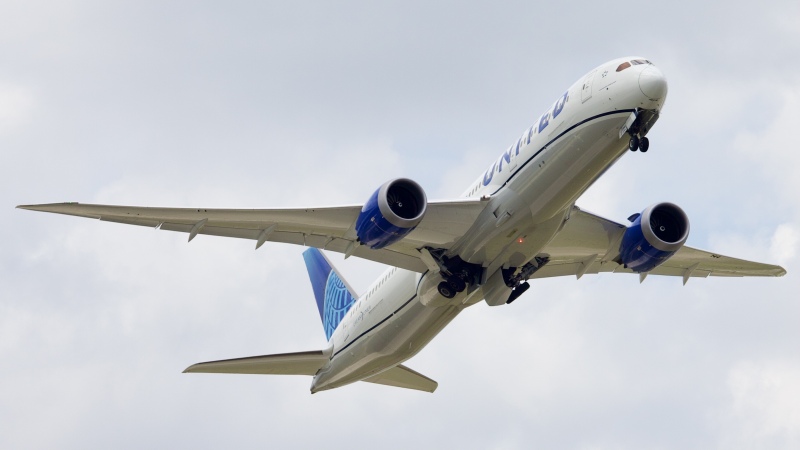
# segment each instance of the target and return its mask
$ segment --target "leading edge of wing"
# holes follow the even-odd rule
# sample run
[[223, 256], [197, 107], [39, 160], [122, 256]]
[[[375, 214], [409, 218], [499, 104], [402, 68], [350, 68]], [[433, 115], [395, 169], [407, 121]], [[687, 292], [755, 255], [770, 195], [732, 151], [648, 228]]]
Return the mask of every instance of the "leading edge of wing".
[[[350, 227], [362, 205], [353, 205], [307, 208], [243, 209], [150, 207], [92, 204], [73, 202], [59, 203], [24, 205], [18, 205], [18, 209], [55, 213], [138, 225], [155, 226], [168, 220], [176, 223], [193, 224], [205, 219], [213, 223], [261, 224], [280, 220], [285, 222], [334, 227]], [[315, 220], [315, 211], [328, 211], [323, 220]]]
[[426, 215], [416, 229], [400, 241], [383, 249], [377, 250], [357, 245], [354, 225], [363, 205], [354, 205], [302, 208], [250, 209], [183, 208], [127, 206], [72, 203], [55, 203], [16, 206], [22, 209], [98, 219], [104, 221], [158, 228], [164, 230], [188, 233], [190, 242], [197, 234], [257, 240], [256, 249], [267, 241], [315, 247], [358, 257], [422, 273], [428, 269], [420, 259], [417, 249], [427, 246], [439, 248], [448, 248], [468, 230], [485, 206], [486, 202], [476, 198], [429, 202]]
[[[287, 223], [297, 221], [299, 216], [304, 224], [314, 224], [348, 228], [353, 225], [363, 205], [359, 204], [313, 207], [269, 208], [250, 209], [238, 208], [218, 208], [156, 207], [93, 204], [74, 202], [18, 205], [17, 209], [45, 212], [99, 219], [116, 217], [158, 224], [165, 215], [179, 222], [194, 223], [200, 219], [207, 219], [211, 221], [224, 221], [234, 219], [252, 222], [273, 222], [282, 217]], [[445, 222], [449, 225], [453, 223], [472, 222], [482, 210], [486, 202], [477, 198], [463, 198], [428, 202], [428, 211], [417, 229], [436, 229], [438, 223]], [[331, 216], [325, 216], [324, 220], [309, 220], [313, 213], [321, 211], [340, 214], [338, 222], [330, 223]]]

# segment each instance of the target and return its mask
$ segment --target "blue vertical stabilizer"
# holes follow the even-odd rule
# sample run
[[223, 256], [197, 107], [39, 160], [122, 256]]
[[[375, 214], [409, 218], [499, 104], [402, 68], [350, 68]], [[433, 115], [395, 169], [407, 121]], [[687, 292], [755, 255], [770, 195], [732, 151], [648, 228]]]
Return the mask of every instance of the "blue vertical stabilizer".
[[308, 248], [303, 254], [325, 333], [328, 340], [356, 299], [352, 289], [331, 265], [322, 252], [315, 248]]

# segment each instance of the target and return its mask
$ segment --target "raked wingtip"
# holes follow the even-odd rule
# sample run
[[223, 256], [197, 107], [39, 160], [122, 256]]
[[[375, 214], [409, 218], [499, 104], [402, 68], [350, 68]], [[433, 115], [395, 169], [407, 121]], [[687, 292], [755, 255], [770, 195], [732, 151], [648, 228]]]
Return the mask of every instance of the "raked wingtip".
[[59, 203], [36, 204], [18, 205], [17, 204], [16, 209], [20, 209], [36, 211], [48, 212], [52, 212], [59, 207], [70, 205], [77, 205], [81, 203], [75, 202], [61, 202]]

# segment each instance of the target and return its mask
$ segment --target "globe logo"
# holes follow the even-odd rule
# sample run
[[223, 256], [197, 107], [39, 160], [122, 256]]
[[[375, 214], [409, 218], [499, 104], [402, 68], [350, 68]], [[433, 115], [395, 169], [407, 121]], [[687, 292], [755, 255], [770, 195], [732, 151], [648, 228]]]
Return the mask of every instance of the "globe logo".
[[324, 326], [326, 335], [328, 340], [355, 300], [350, 294], [344, 284], [332, 270], [328, 277], [325, 288], [324, 319]]

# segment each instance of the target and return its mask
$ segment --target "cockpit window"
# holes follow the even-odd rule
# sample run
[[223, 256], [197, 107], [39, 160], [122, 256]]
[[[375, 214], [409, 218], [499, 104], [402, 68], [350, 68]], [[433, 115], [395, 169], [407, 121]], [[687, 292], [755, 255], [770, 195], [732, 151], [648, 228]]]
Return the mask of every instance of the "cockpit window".
[[647, 64], [652, 65], [652, 63], [648, 60], [640, 59], [636, 59], [628, 62], [625, 62], [621, 64], [617, 67], [616, 72], [619, 72], [624, 70], [632, 66], [633, 65], [638, 65]]

